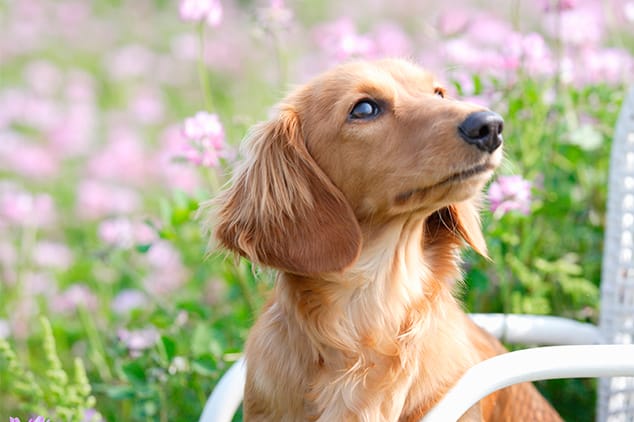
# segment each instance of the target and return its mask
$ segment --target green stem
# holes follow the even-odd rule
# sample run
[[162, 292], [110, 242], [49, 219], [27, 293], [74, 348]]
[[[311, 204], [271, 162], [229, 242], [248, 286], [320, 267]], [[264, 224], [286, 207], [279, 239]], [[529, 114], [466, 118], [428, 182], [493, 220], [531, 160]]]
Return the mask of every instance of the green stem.
[[507, 250], [503, 242], [500, 245], [500, 254], [499, 256], [503, 257], [502, 261], [498, 264], [498, 274], [501, 274], [500, 287], [500, 294], [502, 301], [503, 313], [506, 314], [510, 312], [512, 307], [511, 302], [511, 292], [512, 288], [511, 285], [513, 278], [503, 262], [506, 258]]
[[135, 270], [121, 254], [115, 253], [110, 255], [109, 262], [111, 266], [127, 276], [134, 282], [135, 286], [147, 295], [161, 310], [165, 310], [167, 312], [172, 312], [174, 308], [168, 301], [155, 294], [146, 287], [141, 281], [143, 277], [139, 272]]
[[279, 80], [279, 87], [282, 91], [286, 89], [286, 87], [288, 76], [288, 72], [287, 59], [281, 44], [280, 39], [276, 31], [272, 30], [271, 33], [272, 40], [275, 53], [277, 68], [278, 66]]
[[215, 193], [219, 192], [221, 187], [220, 185], [219, 176], [216, 168], [207, 168], [205, 174], [206, 172], [207, 179], [211, 192], [215, 194]]
[[159, 385], [158, 390], [159, 388], [160, 403], [162, 404], [160, 407], [160, 412], [159, 419], [160, 417], [160, 422], [168, 422], [168, 413], [167, 411], [168, 407], [168, 403], [166, 395], [163, 387]]
[[107, 382], [111, 381], [113, 377], [105, 357], [106, 354], [104, 346], [101, 340], [100, 333], [98, 332], [89, 312], [81, 306], [78, 310], [79, 317], [86, 333], [90, 347], [93, 353], [92, 360], [96, 367], [103, 381]]
[[203, 100], [205, 108], [210, 112], [213, 108], [213, 102], [211, 96], [211, 91], [209, 77], [205, 62], [205, 39], [204, 30], [205, 26], [204, 22], [201, 22], [198, 27], [199, 39], [199, 49], [198, 68], [199, 80], [202, 88]]
[[252, 271], [251, 265], [246, 264], [242, 264], [237, 267], [241, 270], [235, 274], [239, 286], [241, 290], [246, 304], [248, 308], [251, 315], [255, 315], [257, 308], [256, 302], [253, 296], [247, 280], [248, 275], [247, 272]]
[[38, 229], [34, 226], [28, 226], [21, 229], [20, 241], [16, 275], [16, 285], [18, 289], [18, 293], [21, 294], [22, 287], [22, 280], [25, 272], [30, 266], [32, 257], [31, 254], [34, 248], [37, 238]]

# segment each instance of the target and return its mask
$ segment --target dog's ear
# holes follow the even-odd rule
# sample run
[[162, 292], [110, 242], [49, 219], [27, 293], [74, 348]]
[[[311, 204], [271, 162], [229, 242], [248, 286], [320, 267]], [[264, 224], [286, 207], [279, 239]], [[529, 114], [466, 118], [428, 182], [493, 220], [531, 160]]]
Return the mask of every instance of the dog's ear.
[[451, 222], [450, 224], [452, 229], [470, 246], [479, 254], [488, 259], [486, 243], [481, 228], [479, 207], [474, 199], [461, 202], [455, 203], [447, 207], [450, 217]]
[[261, 123], [252, 129], [245, 142], [246, 158], [242, 166], [236, 169], [229, 188], [223, 192], [214, 200], [217, 213], [210, 223], [215, 226], [215, 236], [222, 246], [248, 258], [255, 262], [293, 273], [310, 274], [341, 271], [353, 263], [360, 253], [361, 241], [361, 231], [351, 208], [341, 193], [317, 165], [309, 153], [303, 138], [298, 114], [289, 106], [281, 108], [277, 117], [268, 122]]

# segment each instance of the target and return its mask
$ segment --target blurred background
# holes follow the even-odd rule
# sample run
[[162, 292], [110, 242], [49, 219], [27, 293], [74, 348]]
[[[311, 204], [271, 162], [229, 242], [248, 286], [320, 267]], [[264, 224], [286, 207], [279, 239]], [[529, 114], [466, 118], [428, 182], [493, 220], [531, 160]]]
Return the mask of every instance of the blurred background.
[[[193, 217], [200, 201], [213, 197], [239, 158], [238, 144], [248, 128], [263, 118], [288, 89], [336, 63], [352, 58], [407, 57], [436, 72], [453, 96], [484, 104], [504, 116], [507, 161], [488, 189], [484, 223], [492, 263], [467, 253], [463, 297], [469, 311], [550, 314], [597, 322], [608, 163], [613, 128], [628, 85], [634, 81], [634, 0], [389, 1], [111, 0], [0, 0], [0, 387], [0, 418], [44, 416], [56, 420], [195, 421], [220, 375], [238, 358], [248, 331], [271, 285], [270, 273], [207, 251], [208, 240]], [[595, 381], [566, 379], [538, 385], [567, 420], [594, 421]]]

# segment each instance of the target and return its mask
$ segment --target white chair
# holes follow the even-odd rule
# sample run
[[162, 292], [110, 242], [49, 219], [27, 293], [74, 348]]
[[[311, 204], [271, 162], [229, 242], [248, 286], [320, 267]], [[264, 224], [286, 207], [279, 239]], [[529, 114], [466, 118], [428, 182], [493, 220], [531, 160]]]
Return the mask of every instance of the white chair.
[[[634, 86], [625, 101], [620, 114], [611, 151], [606, 226], [602, 267], [601, 294], [601, 311], [599, 327], [604, 343], [623, 344], [630, 344], [634, 343], [634, 211]], [[600, 379], [597, 419], [601, 421], [634, 421], [634, 378], [613, 377]]]
[[[557, 317], [521, 315], [479, 314], [471, 315], [474, 321], [505, 342], [523, 344], [558, 345], [517, 351], [498, 356], [480, 363], [469, 370], [437, 405], [424, 417], [423, 422], [442, 422], [455, 421], [476, 402], [498, 389], [520, 382], [559, 378], [601, 377], [597, 410], [597, 420], [603, 422], [634, 421], [634, 87], [624, 103], [617, 126], [611, 154], [604, 255], [601, 285], [601, 315], [599, 327]], [[199, 422], [230, 422], [242, 399], [246, 368], [242, 359], [233, 365], [220, 381], [208, 401]]]

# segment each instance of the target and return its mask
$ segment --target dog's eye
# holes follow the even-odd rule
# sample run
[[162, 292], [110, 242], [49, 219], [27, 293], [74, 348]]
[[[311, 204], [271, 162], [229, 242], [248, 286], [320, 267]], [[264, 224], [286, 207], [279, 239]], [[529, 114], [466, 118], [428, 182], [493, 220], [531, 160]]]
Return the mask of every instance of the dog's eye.
[[436, 87], [435, 89], [434, 87], [434, 94], [440, 96], [442, 98], [446, 97], [445, 96], [445, 91], [444, 89], [440, 87]]
[[380, 107], [375, 101], [365, 99], [358, 102], [352, 109], [349, 115], [349, 118], [354, 120], [363, 119], [370, 119], [376, 117], [381, 111]]

